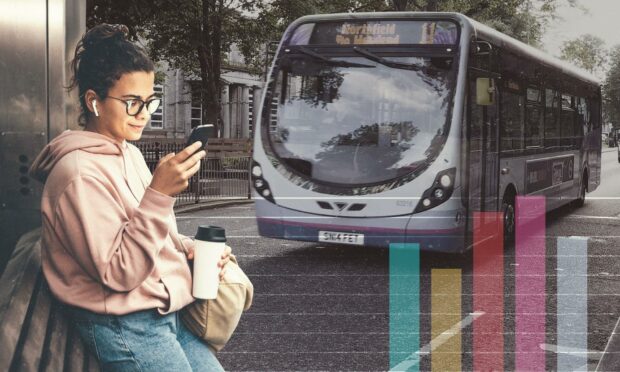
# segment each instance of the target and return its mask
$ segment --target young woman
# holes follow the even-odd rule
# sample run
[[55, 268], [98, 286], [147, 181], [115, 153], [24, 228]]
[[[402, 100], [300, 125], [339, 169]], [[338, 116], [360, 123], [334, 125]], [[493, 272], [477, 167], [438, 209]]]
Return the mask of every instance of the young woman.
[[[164, 156], [151, 176], [140, 150], [126, 142], [140, 139], [144, 128], [161, 101], [154, 93], [154, 66], [142, 49], [127, 40], [126, 26], [102, 24], [88, 31], [76, 47], [72, 69], [74, 74], [71, 87], [78, 87], [82, 114], [79, 121], [85, 126], [84, 131], [66, 131], [49, 143], [35, 161], [31, 173], [45, 183], [42, 201], [42, 257], [44, 274], [54, 295], [64, 304], [71, 319], [88, 349], [97, 356], [103, 370], [134, 371], [214, 371], [223, 370], [210, 348], [186, 328], [180, 320], [177, 312], [194, 300], [191, 293], [192, 279], [188, 261], [193, 255], [193, 240], [178, 233], [173, 208], [176, 195], [188, 187], [188, 179], [198, 171], [205, 151], [194, 153], [202, 145], [198, 142], [177, 153]], [[219, 263], [222, 277], [230, 255], [228, 246]]]

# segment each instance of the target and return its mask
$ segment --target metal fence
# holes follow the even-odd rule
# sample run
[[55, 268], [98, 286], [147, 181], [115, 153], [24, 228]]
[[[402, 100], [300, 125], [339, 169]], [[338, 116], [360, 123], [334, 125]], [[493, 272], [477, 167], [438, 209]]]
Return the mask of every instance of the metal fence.
[[[219, 151], [214, 153], [208, 153], [206, 158], [201, 161], [201, 169], [191, 178], [189, 187], [183, 192], [177, 196], [176, 206], [187, 205], [211, 200], [251, 198], [250, 177], [251, 158], [248, 153]], [[185, 147], [184, 143], [158, 142], [140, 142], [134, 143], [141, 151], [151, 172], [153, 172], [160, 158], [169, 153], [173, 152], [177, 153]]]

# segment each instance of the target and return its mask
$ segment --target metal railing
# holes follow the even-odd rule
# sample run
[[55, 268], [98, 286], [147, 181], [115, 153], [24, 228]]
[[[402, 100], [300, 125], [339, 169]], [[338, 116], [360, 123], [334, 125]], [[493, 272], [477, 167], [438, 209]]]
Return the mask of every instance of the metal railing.
[[[219, 151], [220, 152], [208, 153], [206, 158], [201, 161], [201, 168], [190, 180], [190, 185], [186, 190], [177, 196], [176, 206], [188, 205], [211, 200], [234, 199], [251, 199], [250, 178], [251, 157], [248, 153]], [[160, 158], [171, 152], [178, 153], [186, 146], [182, 143], [167, 142], [161, 141], [152, 141], [134, 143], [141, 151], [151, 172], [153, 172]]]

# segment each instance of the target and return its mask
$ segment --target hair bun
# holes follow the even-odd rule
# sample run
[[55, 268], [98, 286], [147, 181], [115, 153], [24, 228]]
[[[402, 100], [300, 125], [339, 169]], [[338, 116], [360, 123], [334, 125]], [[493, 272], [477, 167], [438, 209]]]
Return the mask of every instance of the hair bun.
[[100, 24], [88, 30], [83, 39], [83, 44], [85, 48], [90, 48], [95, 46], [101, 43], [111, 41], [125, 41], [129, 32], [129, 30], [127, 26], [120, 24]]

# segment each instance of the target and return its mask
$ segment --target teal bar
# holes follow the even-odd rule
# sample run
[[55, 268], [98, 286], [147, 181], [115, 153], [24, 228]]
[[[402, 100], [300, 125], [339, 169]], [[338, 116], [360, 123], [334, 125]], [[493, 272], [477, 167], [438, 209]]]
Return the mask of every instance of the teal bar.
[[587, 295], [587, 264], [588, 260], [587, 249], [588, 238], [584, 237], [557, 237], [557, 321], [558, 349], [563, 349], [567, 351], [557, 354], [557, 368], [558, 372], [567, 371], [574, 371], [587, 366], [588, 360], [587, 350], [588, 322]]
[[389, 249], [389, 313], [389, 341], [390, 371], [406, 371], [419, 372], [420, 358], [419, 352], [420, 344], [420, 331], [420, 252], [418, 243], [392, 243]]

